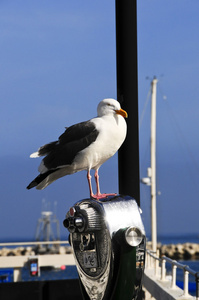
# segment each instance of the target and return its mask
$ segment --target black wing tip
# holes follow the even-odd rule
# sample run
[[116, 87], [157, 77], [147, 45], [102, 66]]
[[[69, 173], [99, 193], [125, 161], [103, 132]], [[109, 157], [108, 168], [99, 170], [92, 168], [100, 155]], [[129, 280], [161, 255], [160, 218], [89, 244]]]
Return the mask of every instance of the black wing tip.
[[[55, 171], [56, 170], [50, 170], [45, 173], [41, 174], [40, 174], [26, 187], [28, 190], [34, 187], [36, 187], [49, 175]], [[41, 189], [43, 188], [38, 188]]]
[[34, 179], [33, 181], [25, 188], [29, 190], [30, 189], [37, 186], [38, 185], [37, 181], [36, 183]]

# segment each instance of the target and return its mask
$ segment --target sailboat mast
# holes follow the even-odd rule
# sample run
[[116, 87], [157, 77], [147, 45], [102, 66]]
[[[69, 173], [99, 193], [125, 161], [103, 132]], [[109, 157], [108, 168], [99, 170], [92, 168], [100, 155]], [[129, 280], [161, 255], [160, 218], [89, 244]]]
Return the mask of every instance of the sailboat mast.
[[156, 102], [157, 84], [158, 80], [155, 76], [151, 83], [151, 135], [151, 232], [152, 246], [152, 250], [156, 252], [157, 250], [157, 223], [156, 202]]

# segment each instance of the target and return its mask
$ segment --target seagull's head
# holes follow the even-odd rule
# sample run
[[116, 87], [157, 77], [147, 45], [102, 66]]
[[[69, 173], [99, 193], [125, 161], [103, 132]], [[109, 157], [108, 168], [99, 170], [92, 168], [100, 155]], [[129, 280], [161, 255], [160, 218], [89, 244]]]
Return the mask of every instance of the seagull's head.
[[117, 100], [109, 98], [110, 99], [105, 99], [101, 101], [98, 105], [97, 110], [98, 116], [101, 117], [107, 115], [113, 115], [117, 114], [123, 116], [125, 119], [128, 116], [126, 111], [122, 109], [121, 108], [120, 104]]

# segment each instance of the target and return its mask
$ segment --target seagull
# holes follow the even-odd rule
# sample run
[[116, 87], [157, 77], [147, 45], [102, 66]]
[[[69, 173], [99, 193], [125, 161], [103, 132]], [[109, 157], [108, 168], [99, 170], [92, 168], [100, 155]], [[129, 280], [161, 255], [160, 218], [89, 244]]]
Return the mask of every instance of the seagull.
[[[66, 128], [65, 132], [60, 136], [58, 140], [47, 144], [39, 148], [37, 152], [32, 153], [29, 157], [33, 158], [45, 156], [41, 162], [38, 169], [40, 173], [27, 187], [28, 190], [34, 187], [40, 191], [56, 180], [66, 175], [70, 175], [83, 170], [87, 170], [87, 177], [89, 188], [90, 198], [100, 199], [114, 194], [101, 194], [100, 190], [98, 170], [102, 164], [114, 155], [123, 143], [125, 139], [127, 130], [126, 120], [123, 118], [127, 118], [127, 112], [121, 108], [120, 103], [114, 99], [109, 98], [103, 100], [98, 104], [97, 111], [97, 117], [84, 122], [79, 123]], [[96, 185], [96, 195], [93, 192], [90, 173], [91, 169], [95, 170], [94, 174]]]

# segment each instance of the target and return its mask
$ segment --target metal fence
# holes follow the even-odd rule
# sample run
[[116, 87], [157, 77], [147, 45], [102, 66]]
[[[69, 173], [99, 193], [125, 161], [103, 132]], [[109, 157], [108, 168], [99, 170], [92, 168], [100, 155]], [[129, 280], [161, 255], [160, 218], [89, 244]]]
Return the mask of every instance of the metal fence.
[[177, 268], [182, 269], [184, 274], [183, 279], [184, 287], [183, 292], [184, 290], [183, 296], [185, 297], [189, 296], [189, 275], [191, 275], [195, 277], [196, 287], [196, 300], [199, 300], [199, 272], [192, 270], [189, 266], [181, 264], [175, 260], [173, 260], [165, 256], [159, 257], [152, 251], [148, 250], [146, 250], [147, 254], [147, 265], [149, 268], [151, 267], [155, 268], [155, 275], [158, 276], [160, 270], [160, 279], [163, 281], [167, 280], [166, 279], [166, 262], [167, 262], [172, 265], [171, 284], [171, 289], [175, 289], [176, 287], [176, 278]]

